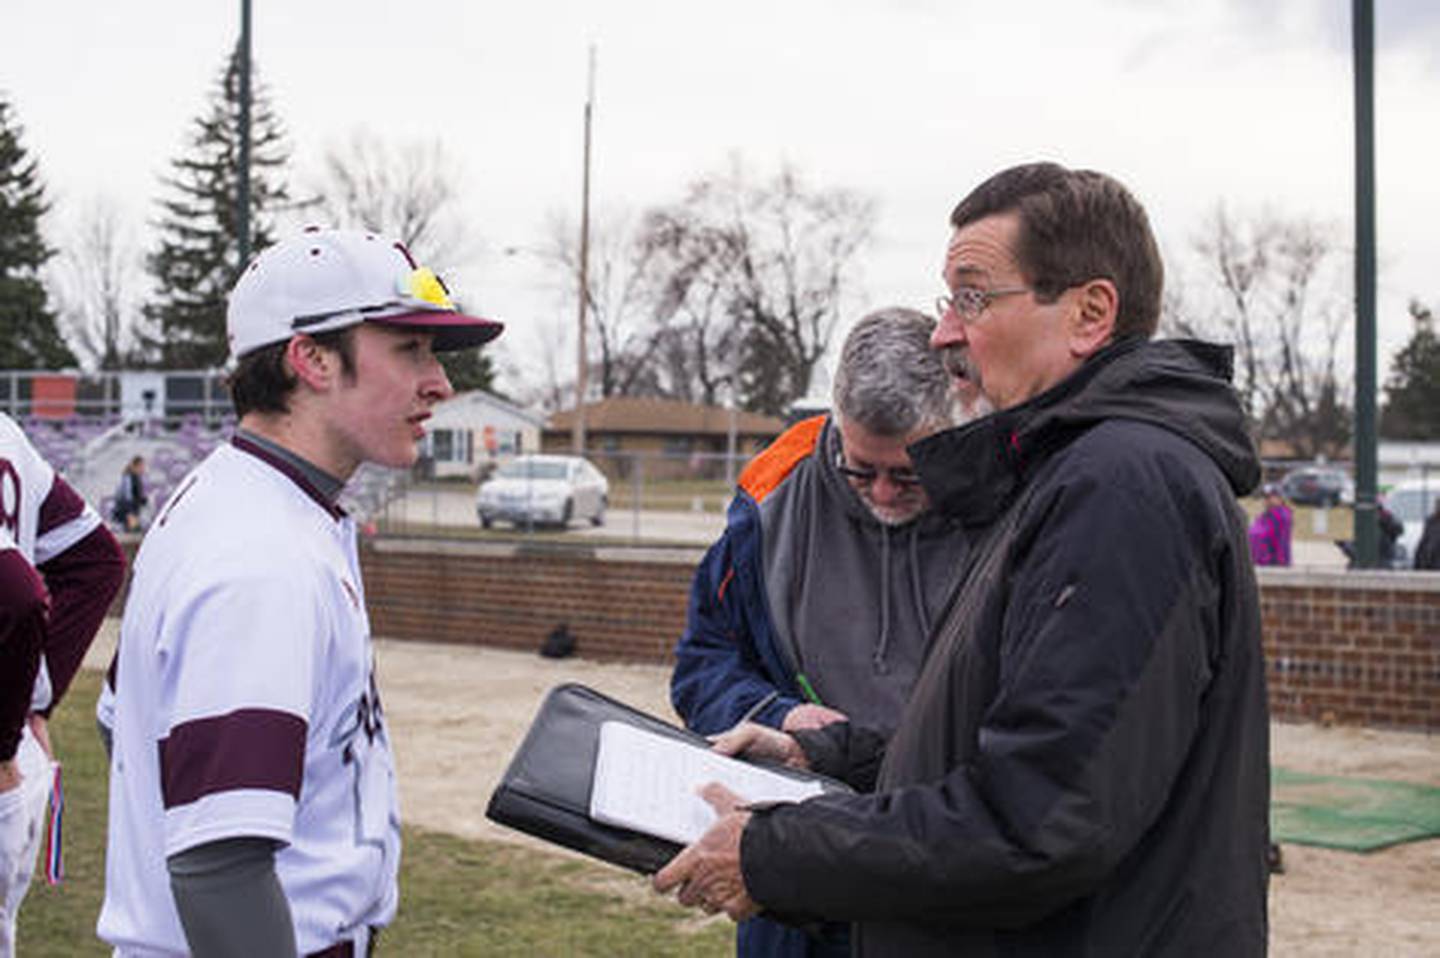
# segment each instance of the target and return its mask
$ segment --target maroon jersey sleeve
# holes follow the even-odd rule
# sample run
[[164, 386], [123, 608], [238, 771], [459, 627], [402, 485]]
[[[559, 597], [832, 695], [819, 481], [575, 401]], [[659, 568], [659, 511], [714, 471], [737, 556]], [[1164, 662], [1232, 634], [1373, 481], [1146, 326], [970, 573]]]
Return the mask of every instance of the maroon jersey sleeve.
[[40, 565], [39, 570], [52, 598], [44, 653], [52, 688], [51, 703], [44, 713], [49, 714], [67, 690], [124, 579], [125, 559], [118, 542], [105, 526], [100, 525], [72, 546]]
[[0, 551], [0, 760], [8, 760], [14, 757], [29, 710], [44, 637], [48, 601], [44, 584], [25, 556], [13, 548]]

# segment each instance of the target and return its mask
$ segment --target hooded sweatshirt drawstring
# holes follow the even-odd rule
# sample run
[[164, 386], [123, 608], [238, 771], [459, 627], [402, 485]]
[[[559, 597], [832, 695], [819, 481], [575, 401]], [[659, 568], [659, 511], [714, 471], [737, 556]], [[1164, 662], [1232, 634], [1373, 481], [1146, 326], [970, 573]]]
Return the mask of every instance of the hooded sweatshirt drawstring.
[[872, 657], [873, 667], [878, 674], [886, 674], [889, 668], [886, 658], [889, 641], [890, 619], [889, 576], [890, 554], [890, 528], [888, 524], [880, 523], [882, 539], [880, 574], [881, 619], [879, 638]]
[[925, 603], [923, 584], [921, 580], [918, 548], [919, 534], [919, 522], [911, 524], [909, 541], [910, 577], [912, 596], [924, 636], [928, 640], [931, 629], [931, 623]]
[[[873, 666], [878, 674], [888, 674], [889, 666], [886, 660], [890, 636], [890, 531], [890, 525], [881, 524], [882, 543], [880, 569], [881, 620], [879, 636], [872, 658]], [[909, 582], [912, 600], [924, 635], [928, 638], [931, 624], [924, 598], [923, 586], [920, 576], [918, 546], [919, 534], [918, 523], [911, 522], [909, 526], [907, 540], [909, 563]]]

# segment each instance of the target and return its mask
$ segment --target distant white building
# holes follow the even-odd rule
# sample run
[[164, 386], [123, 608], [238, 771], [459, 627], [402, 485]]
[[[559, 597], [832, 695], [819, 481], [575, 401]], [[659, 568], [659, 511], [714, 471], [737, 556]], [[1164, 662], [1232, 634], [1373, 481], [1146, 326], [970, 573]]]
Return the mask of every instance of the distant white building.
[[1440, 476], [1440, 441], [1414, 441], [1380, 440], [1377, 445], [1378, 467], [1383, 484], [1410, 479]]
[[422, 448], [422, 458], [433, 465], [433, 475], [437, 478], [461, 476], [475, 478], [482, 468], [500, 458], [539, 450], [544, 417], [528, 412], [484, 391], [476, 390], [458, 395], [436, 406], [427, 425], [427, 435]]

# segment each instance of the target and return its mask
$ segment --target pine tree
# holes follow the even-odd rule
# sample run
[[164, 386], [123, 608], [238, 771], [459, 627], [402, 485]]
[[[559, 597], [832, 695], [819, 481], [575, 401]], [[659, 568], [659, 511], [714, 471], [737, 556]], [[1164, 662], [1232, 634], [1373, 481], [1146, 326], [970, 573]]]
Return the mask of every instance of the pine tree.
[[1440, 338], [1437, 334], [1431, 310], [1417, 301], [1409, 304], [1415, 330], [1409, 342], [1394, 355], [1392, 371], [1386, 386], [1387, 401], [1382, 414], [1381, 433], [1386, 439], [1433, 440], [1440, 439]]
[[456, 393], [479, 389], [494, 393], [495, 372], [492, 356], [478, 348], [458, 350], [441, 353], [439, 357], [449, 380]]
[[[163, 181], [173, 195], [160, 201], [162, 215], [157, 225], [161, 235], [158, 248], [146, 257], [146, 266], [158, 285], [158, 297], [143, 309], [148, 327], [139, 335], [149, 358], [164, 369], [221, 367], [226, 361], [225, 310], [227, 296], [244, 264], [240, 263], [238, 209], [240, 133], [240, 52], [238, 46], [229, 58], [205, 113], [195, 120], [187, 154], [171, 161], [172, 174]], [[250, 189], [251, 253], [257, 252], [274, 243], [273, 214], [292, 205], [290, 192], [282, 174], [290, 156], [281, 124], [271, 108], [267, 92], [255, 82], [251, 106]]]
[[38, 272], [54, 252], [39, 233], [39, 221], [49, 208], [38, 173], [38, 162], [29, 156], [20, 141], [22, 129], [13, 119], [9, 102], [0, 97], [0, 332], [0, 368], [39, 369], [76, 366], [77, 360], [60, 335]]

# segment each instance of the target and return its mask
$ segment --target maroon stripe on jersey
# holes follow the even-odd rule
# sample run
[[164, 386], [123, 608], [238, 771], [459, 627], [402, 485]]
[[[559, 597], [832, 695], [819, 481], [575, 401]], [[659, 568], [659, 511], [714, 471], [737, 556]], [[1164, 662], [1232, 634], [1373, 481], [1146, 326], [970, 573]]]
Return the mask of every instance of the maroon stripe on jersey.
[[168, 737], [158, 742], [163, 805], [167, 809], [188, 804], [208, 795], [238, 789], [258, 789], [285, 792], [298, 801], [305, 753], [306, 722], [291, 713], [266, 709], [240, 709], [227, 714], [183, 723], [173, 728]]
[[242, 436], [236, 435], [231, 440], [233, 446], [265, 462], [290, 479], [303, 491], [336, 519], [342, 518], [347, 514], [338, 505], [330, 501], [292, 464]]
[[79, 516], [84, 508], [84, 501], [74, 490], [57, 472], [50, 490], [40, 508], [37, 531], [37, 537]]

